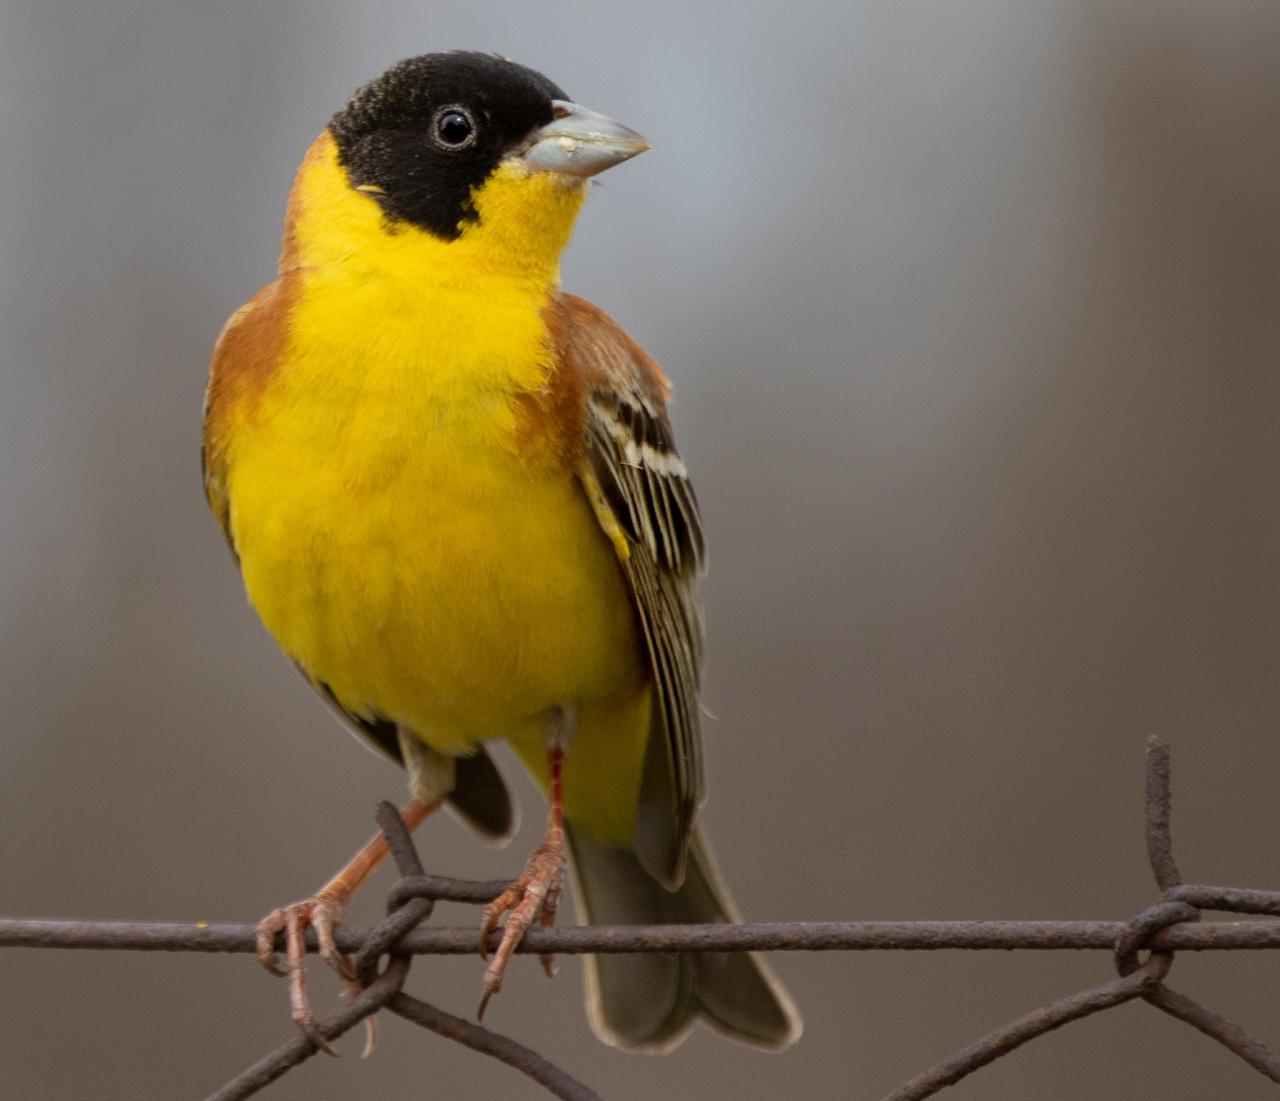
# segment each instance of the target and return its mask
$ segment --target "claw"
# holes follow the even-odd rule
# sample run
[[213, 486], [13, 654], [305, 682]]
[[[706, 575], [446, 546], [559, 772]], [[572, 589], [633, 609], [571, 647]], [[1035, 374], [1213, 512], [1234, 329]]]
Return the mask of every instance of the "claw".
[[[359, 992], [353, 965], [336, 945], [335, 930], [342, 920], [344, 908], [339, 900], [323, 893], [273, 911], [259, 922], [256, 933], [257, 956], [262, 966], [271, 973], [289, 980], [291, 1016], [295, 1024], [322, 1051], [336, 1058], [339, 1054], [318, 1030], [306, 989], [305, 959], [306, 955], [305, 929], [308, 924], [315, 929], [321, 957], [340, 976], [344, 997], [349, 999]], [[371, 1018], [366, 1018], [366, 1043], [364, 1055], [371, 1053], [376, 1044], [376, 1026]], [[282, 931], [286, 937], [286, 969], [280, 969], [275, 944], [276, 936]]]
[[313, 920], [314, 910], [320, 900], [309, 900], [285, 908], [286, 942], [292, 1020], [320, 1050], [336, 1058], [339, 1054], [318, 1031], [306, 992], [305, 960], [306, 950], [304, 935], [303, 914], [307, 912], [308, 919]]
[[270, 973], [278, 977], [287, 977], [287, 972], [278, 967], [278, 954], [274, 947], [275, 937], [285, 930], [285, 913], [282, 908], [273, 911], [260, 921], [256, 930], [256, 954], [261, 965]]
[[377, 1047], [379, 1038], [379, 1027], [376, 1015], [372, 1015], [365, 1018], [365, 1031], [366, 1035], [365, 1044], [360, 1056], [362, 1060], [367, 1058], [373, 1054]]
[[[547, 894], [539, 918], [540, 927], [549, 928], [554, 926], [563, 885], [563, 870], [560, 881], [552, 885]], [[554, 978], [558, 971], [556, 959], [551, 953], [543, 953], [538, 957], [545, 974], [550, 978]]]
[[488, 961], [489, 957], [488, 943], [490, 936], [497, 927], [501, 916], [518, 903], [523, 893], [523, 882], [528, 874], [527, 869], [523, 876], [507, 888], [486, 906], [480, 937], [480, 952], [483, 960]]
[[349, 958], [340, 952], [336, 944], [335, 929], [343, 920], [345, 909], [340, 901], [322, 893], [314, 899], [311, 923], [316, 932], [320, 956], [343, 980], [345, 985], [354, 984], [356, 976], [354, 967]]
[[[563, 830], [553, 826], [544, 842], [532, 854], [522, 875], [486, 907], [481, 933], [481, 954], [488, 960], [488, 940], [502, 916], [506, 915], [501, 942], [484, 975], [483, 984], [485, 989], [476, 1014], [481, 1020], [491, 997], [500, 990], [508, 962], [527, 930], [536, 920], [544, 927], [554, 923], [565, 875], [565, 846]], [[555, 975], [555, 965], [551, 957], [545, 954], [540, 957], [547, 975]]]
[[[378, 832], [313, 897], [273, 911], [261, 920], [256, 930], [256, 951], [260, 963], [271, 974], [288, 979], [293, 1020], [318, 1048], [332, 1055], [338, 1054], [319, 1032], [307, 997], [305, 983], [305, 929], [308, 924], [315, 928], [320, 956], [340, 977], [344, 999], [350, 1000], [361, 992], [353, 964], [336, 946], [335, 929], [343, 920], [345, 904], [389, 851], [384, 836]], [[425, 803], [415, 799], [401, 810], [401, 818], [408, 830], [413, 830], [439, 806], [439, 802]], [[369, 1015], [365, 1018], [366, 1042], [361, 1058], [367, 1057], [376, 1047], [378, 1031], [376, 1019]], [[281, 970], [274, 942], [281, 932], [286, 936], [287, 967]]]

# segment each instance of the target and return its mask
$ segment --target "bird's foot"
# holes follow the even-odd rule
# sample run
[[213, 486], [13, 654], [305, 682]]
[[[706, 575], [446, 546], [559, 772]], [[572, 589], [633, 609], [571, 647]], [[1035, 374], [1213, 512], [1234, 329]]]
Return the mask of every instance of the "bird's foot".
[[[564, 829], [553, 826], [544, 841], [532, 854], [521, 876], [486, 907], [481, 934], [481, 953], [487, 958], [487, 941], [503, 914], [507, 915], [500, 944], [484, 975], [484, 993], [478, 1009], [478, 1017], [482, 1018], [490, 998], [499, 991], [508, 962], [527, 930], [537, 920], [541, 926], [553, 926], [562, 892], [566, 867]], [[539, 957], [548, 976], [556, 974], [553, 956], [545, 954]]]
[[[344, 997], [351, 999], [360, 989], [352, 964], [337, 948], [333, 931], [343, 921], [346, 904], [388, 853], [386, 838], [379, 831], [314, 896], [274, 911], [258, 922], [256, 944], [259, 961], [272, 974], [288, 978], [293, 1021], [319, 1048], [331, 1055], [337, 1054], [318, 1030], [306, 991], [305, 966], [306, 947], [305, 930], [308, 924], [315, 929], [320, 955], [337, 973], [342, 981]], [[400, 811], [406, 829], [413, 830], [440, 805], [438, 801], [427, 803], [414, 799]], [[362, 1057], [369, 1055], [376, 1045], [377, 1023], [373, 1015], [365, 1018], [366, 1044]], [[275, 939], [281, 933], [285, 935], [286, 969], [279, 968]]]
[[[305, 929], [309, 925], [315, 930], [321, 958], [340, 976], [344, 998], [350, 999], [360, 990], [351, 961], [338, 950], [333, 930], [344, 920], [345, 903], [333, 894], [321, 893], [273, 911], [261, 920], [257, 927], [257, 955], [261, 965], [273, 975], [288, 978], [292, 1020], [321, 1050], [334, 1057], [338, 1054], [318, 1030], [306, 988], [305, 960], [306, 956]], [[364, 1055], [370, 1054], [376, 1044], [376, 1020], [366, 1017], [366, 1045]], [[281, 970], [274, 940], [282, 931], [285, 937], [286, 967]]]

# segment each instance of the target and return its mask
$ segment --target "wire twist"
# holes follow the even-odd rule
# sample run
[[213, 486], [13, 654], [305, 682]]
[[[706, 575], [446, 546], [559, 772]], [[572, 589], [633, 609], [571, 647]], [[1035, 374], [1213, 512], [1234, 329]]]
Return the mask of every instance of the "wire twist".
[[[398, 946], [401, 938], [431, 916], [437, 898], [487, 902], [506, 884], [471, 883], [426, 876], [411, 838], [394, 806], [386, 801], [378, 807], [377, 818], [401, 877], [389, 892], [387, 917], [369, 934], [352, 961], [362, 991], [355, 999], [317, 1023], [317, 1030], [327, 1040], [333, 1040], [382, 1008], [440, 1035], [512, 1066], [564, 1101], [602, 1101], [598, 1094], [534, 1051], [505, 1036], [458, 1017], [402, 992], [413, 957]], [[207, 1101], [243, 1101], [321, 1050], [310, 1038], [300, 1035], [288, 1041], [212, 1095]], [[389, 957], [385, 969], [377, 970], [383, 956]]]
[[[888, 1095], [883, 1101], [922, 1101], [1027, 1042], [1075, 1020], [1139, 998], [1210, 1036], [1271, 1080], [1280, 1083], [1280, 1057], [1238, 1025], [1163, 984], [1174, 960], [1174, 952], [1155, 943], [1163, 931], [1200, 920], [1202, 909], [1255, 914], [1280, 914], [1280, 892], [1184, 885], [1173, 855], [1171, 828], [1171, 771], [1169, 746], [1153, 735], [1147, 742], [1145, 819], [1148, 859], [1163, 899], [1133, 916], [1115, 942], [1114, 960], [1119, 980], [1069, 996], [1026, 1015], [970, 1045]], [[1145, 962], [1138, 961], [1143, 950], [1150, 954]]]

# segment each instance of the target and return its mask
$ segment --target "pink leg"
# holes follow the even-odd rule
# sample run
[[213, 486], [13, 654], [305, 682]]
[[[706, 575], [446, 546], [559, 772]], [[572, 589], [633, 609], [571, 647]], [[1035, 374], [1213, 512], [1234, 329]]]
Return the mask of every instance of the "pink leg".
[[[477, 1015], [482, 1018], [490, 998], [499, 991], [509, 959], [535, 919], [545, 926], [553, 925], [563, 885], [566, 867], [562, 780], [564, 749], [554, 743], [548, 750], [549, 778], [548, 790], [549, 818], [545, 839], [532, 854], [521, 876], [486, 907], [481, 934], [481, 952], [487, 955], [487, 942], [503, 913], [507, 915], [500, 945], [485, 973], [483, 982], [485, 989]], [[554, 974], [554, 962], [550, 956], [542, 956], [542, 964], [548, 975]]]

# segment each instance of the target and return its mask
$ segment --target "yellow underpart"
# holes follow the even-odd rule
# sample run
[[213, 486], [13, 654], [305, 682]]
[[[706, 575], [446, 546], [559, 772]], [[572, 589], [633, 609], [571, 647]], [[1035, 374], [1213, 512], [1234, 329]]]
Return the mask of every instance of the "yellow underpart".
[[375, 197], [355, 193], [325, 137], [304, 163], [295, 191], [294, 245], [301, 281], [283, 361], [257, 400], [239, 410], [226, 444], [232, 533], [251, 601], [282, 648], [352, 712], [393, 719], [442, 752], [465, 753], [481, 740], [508, 736], [538, 773], [543, 731], [554, 708], [578, 707], [581, 721], [566, 762], [566, 814], [607, 843], [631, 842], [650, 703], [642, 648], [620, 564], [566, 457], [553, 445], [535, 451], [519, 441], [522, 396], [546, 387], [553, 365], [541, 313], [558, 280], [558, 261], [583, 198], [583, 188], [504, 164], [473, 197], [479, 220], [450, 243], [407, 225], [387, 226]]

